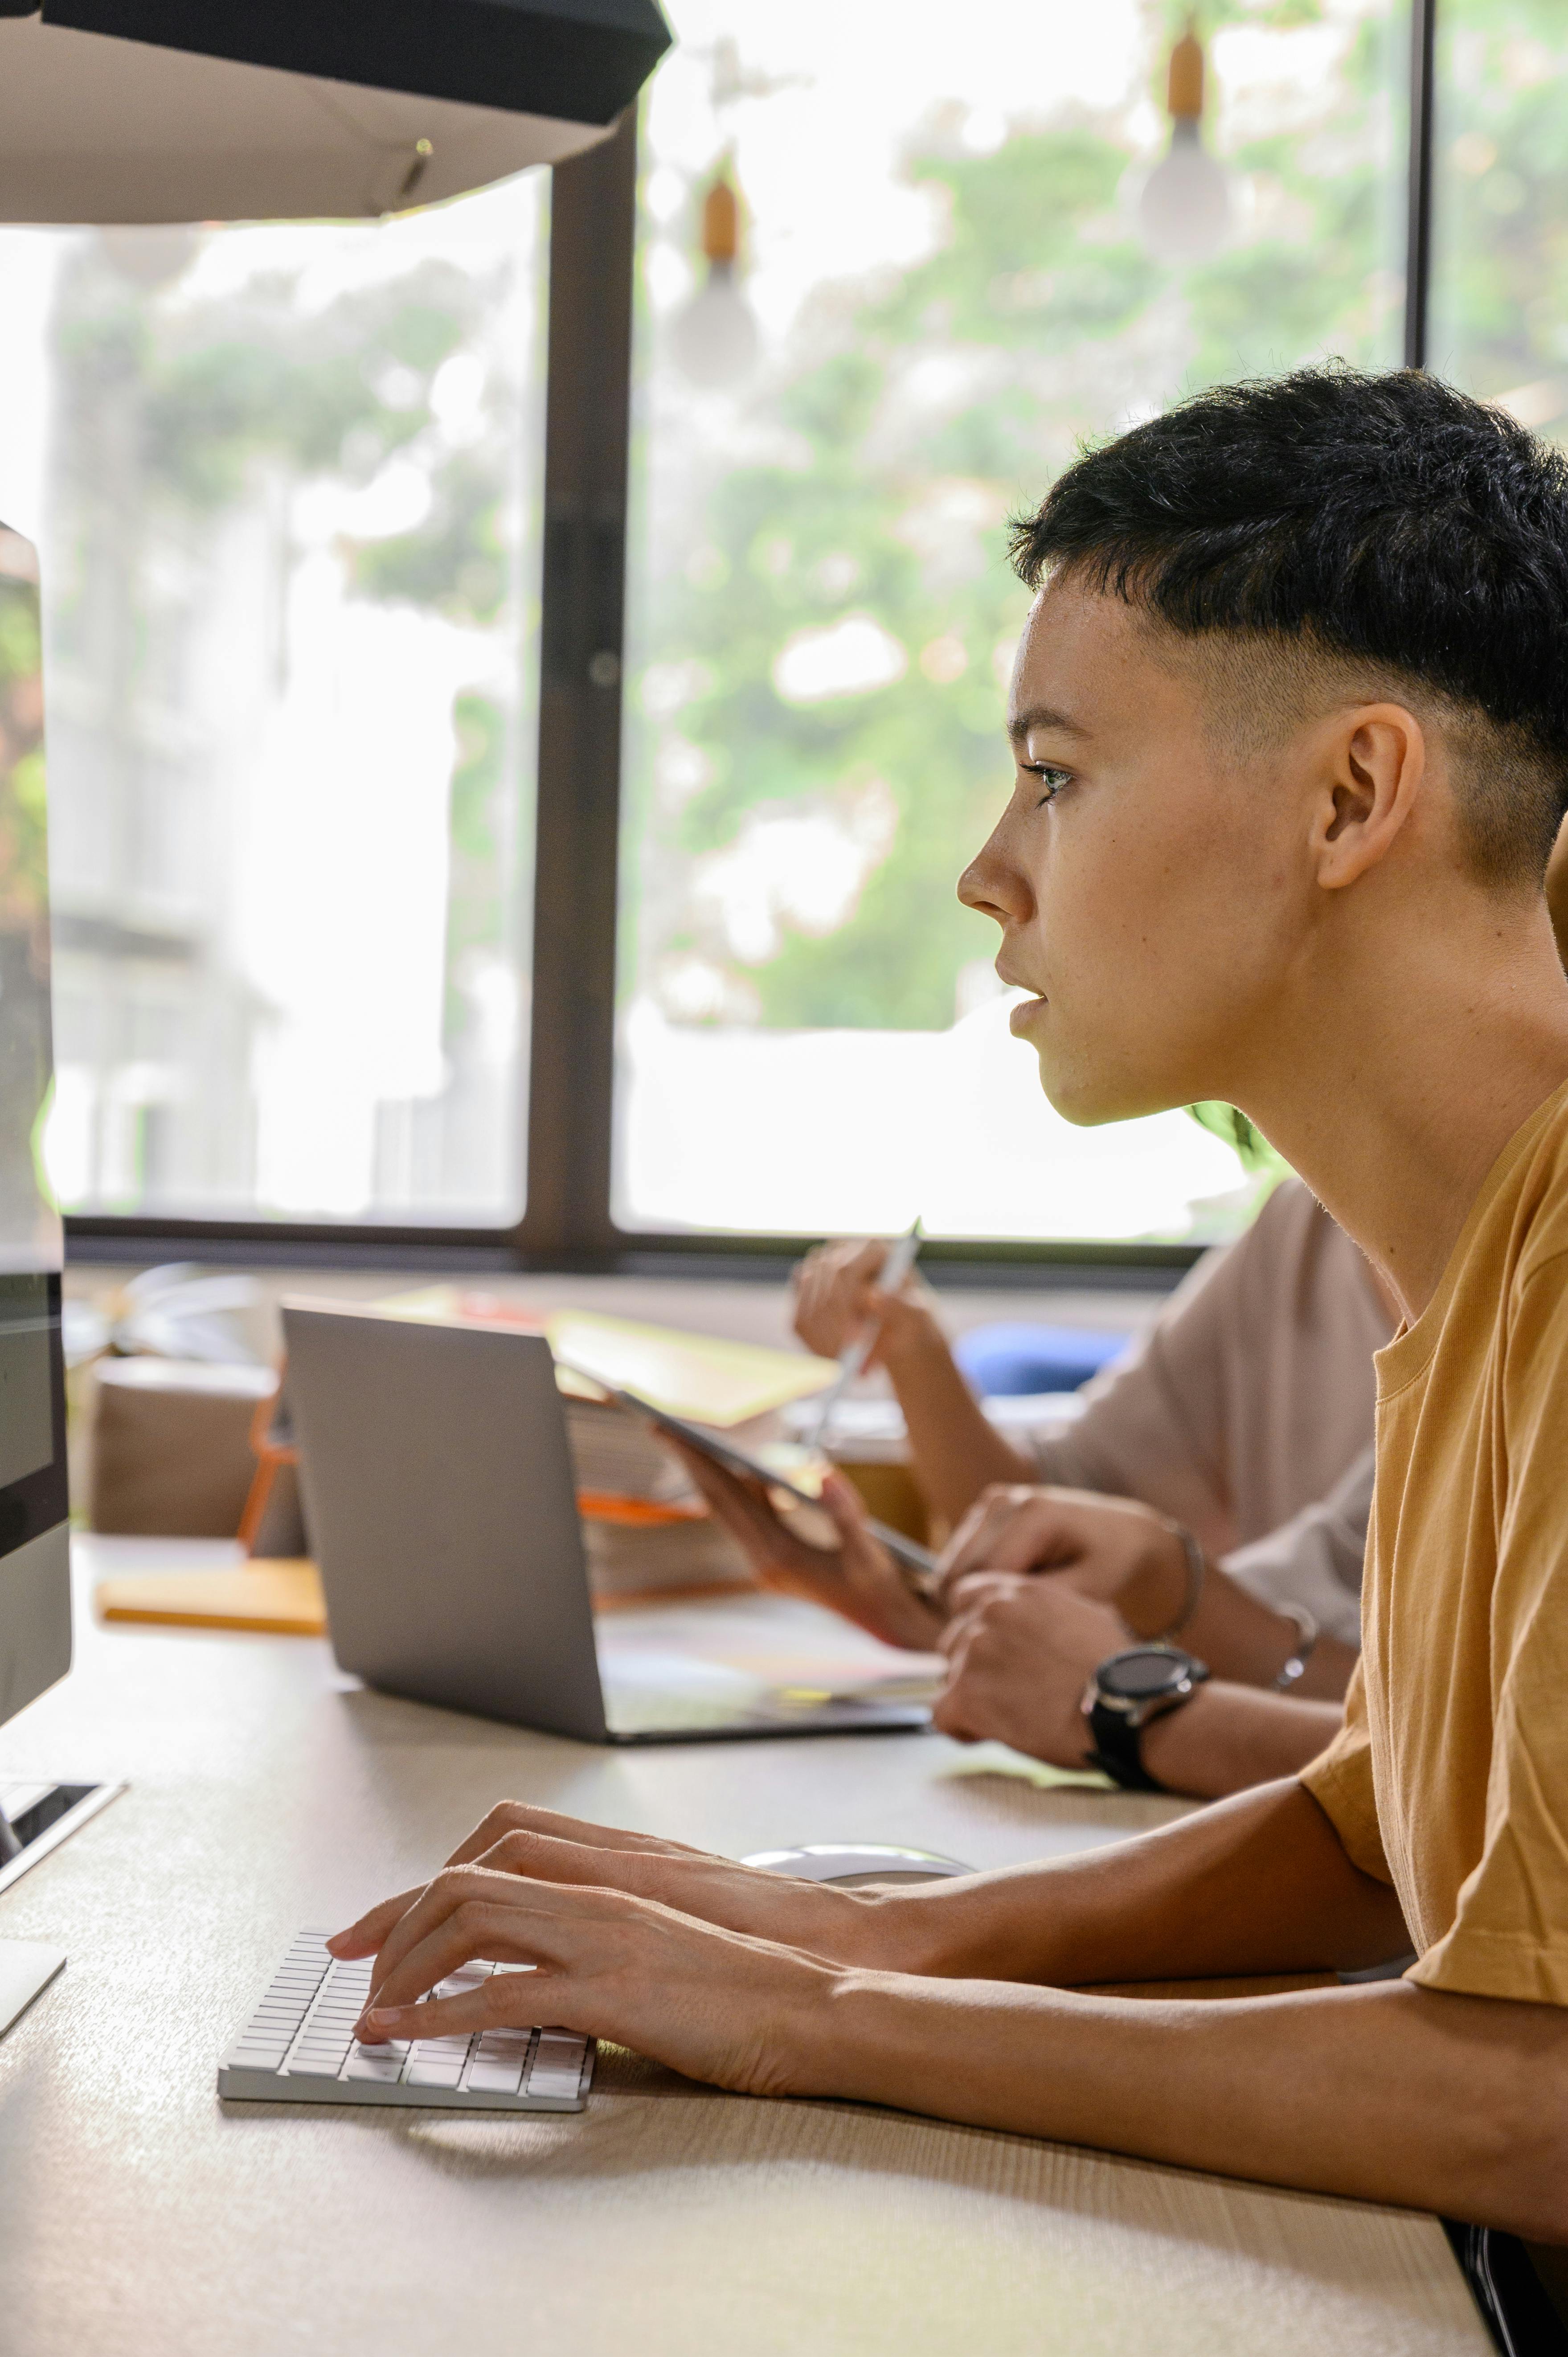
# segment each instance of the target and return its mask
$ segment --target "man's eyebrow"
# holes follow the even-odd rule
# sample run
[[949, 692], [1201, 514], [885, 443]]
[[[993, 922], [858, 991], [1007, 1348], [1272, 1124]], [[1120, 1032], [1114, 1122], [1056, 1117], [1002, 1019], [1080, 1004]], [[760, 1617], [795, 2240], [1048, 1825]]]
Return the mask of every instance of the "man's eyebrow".
[[1022, 742], [1032, 729], [1038, 727], [1083, 738], [1090, 734], [1083, 726], [1056, 708], [1044, 705], [1035, 705], [1023, 710], [1009, 720], [1006, 733], [1014, 742]]

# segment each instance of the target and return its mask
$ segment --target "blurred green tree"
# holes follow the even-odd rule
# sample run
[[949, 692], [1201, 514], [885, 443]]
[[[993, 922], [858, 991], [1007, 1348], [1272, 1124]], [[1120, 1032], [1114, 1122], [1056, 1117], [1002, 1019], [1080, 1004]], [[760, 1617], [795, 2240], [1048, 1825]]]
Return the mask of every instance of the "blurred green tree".
[[[908, 154], [907, 178], [934, 194], [946, 226], [937, 250], [886, 287], [837, 290], [827, 325], [808, 308], [782, 371], [763, 393], [779, 457], [720, 474], [693, 525], [684, 570], [665, 570], [648, 627], [645, 719], [633, 732], [628, 827], [642, 888], [628, 895], [622, 985], [650, 985], [674, 1018], [753, 1019], [774, 1026], [945, 1028], [965, 966], [990, 956], [988, 930], [957, 906], [952, 887], [1006, 790], [1000, 692], [1026, 601], [1002, 560], [1002, 524], [1010, 507], [1035, 499], [1079, 446], [1137, 407], [1228, 375], [1269, 371], [1321, 352], [1386, 361], [1398, 333], [1384, 263], [1396, 168], [1387, 123], [1394, 27], [1369, 17], [1316, 119], [1232, 149], [1227, 159], [1251, 188], [1257, 231], [1213, 262], [1172, 278], [1137, 242], [1122, 192], [1132, 153], [1119, 118], [1018, 130], [985, 156], [930, 138]], [[792, 908], [781, 886], [768, 920], [740, 940], [713, 868], [761, 824], [813, 813], [863, 845], [860, 886]], [[810, 700], [788, 693], [788, 653], [847, 620], [869, 619], [890, 644], [891, 683]], [[1270, 0], [1213, 11], [1264, 30], [1327, 23], [1325, 0]]]

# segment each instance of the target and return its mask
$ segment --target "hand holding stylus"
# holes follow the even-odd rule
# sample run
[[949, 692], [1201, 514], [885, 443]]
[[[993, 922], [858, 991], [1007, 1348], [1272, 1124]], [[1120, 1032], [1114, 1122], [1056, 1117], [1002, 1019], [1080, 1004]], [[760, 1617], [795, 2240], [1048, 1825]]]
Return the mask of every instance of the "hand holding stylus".
[[[845, 1291], [854, 1288], [855, 1329], [832, 1354], [836, 1356], [840, 1373], [819, 1401], [816, 1420], [805, 1437], [807, 1447], [821, 1447], [843, 1394], [864, 1371], [877, 1348], [888, 1311], [899, 1299], [921, 1246], [921, 1222], [918, 1217], [908, 1233], [888, 1249], [874, 1245], [823, 1247], [809, 1257], [797, 1279], [800, 1298], [795, 1325], [811, 1347], [822, 1347], [810, 1329], [825, 1324], [843, 1327]], [[875, 1299], [869, 1303], [864, 1297], [875, 1288]]]

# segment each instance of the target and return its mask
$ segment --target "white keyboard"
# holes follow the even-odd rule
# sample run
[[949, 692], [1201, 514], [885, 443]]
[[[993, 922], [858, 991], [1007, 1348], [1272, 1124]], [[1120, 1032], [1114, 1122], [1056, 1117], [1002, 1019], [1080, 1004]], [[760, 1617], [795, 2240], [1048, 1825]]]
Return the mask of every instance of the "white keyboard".
[[[369, 1997], [371, 1959], [345, 1964], [332, 1957], [319, 1931], [301, 1932], [242, 2033], [221, 2060], [218, 2085], [220, 2096], [245, 2100], [399, 2104], [510, 2112], [580, 2110], [585, 2107], [596, 2049], [594, 2041], [564, 2029], [547, 2027], [491, 2029], [483, 2033], [362, 2045], [351, 2032]], [[431, 1996], [450, 1996], [470, 1992], [499, 1967], [477, 1961], [440, 1984]]]

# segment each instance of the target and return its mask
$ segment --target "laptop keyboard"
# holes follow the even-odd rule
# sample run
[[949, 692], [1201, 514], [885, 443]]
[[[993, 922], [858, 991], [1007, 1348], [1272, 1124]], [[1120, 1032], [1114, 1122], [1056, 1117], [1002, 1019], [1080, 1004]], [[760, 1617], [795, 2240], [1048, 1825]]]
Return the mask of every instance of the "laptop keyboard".
[[[585, 2105], [596, 2049], [594, 2041], [559, 2028], [533, 2027], [367, 2045], [353, 2040], [352, 2029], [369, 1996], [372, 1958], [346, 1964], [330, 1956], [324, 1933], [314, 1930], [299, 1934], [242, 2034], [223, 2057], [219, 2072], [219, 2095], [239, 2100], [400, 2104], [497, 2111], [581, 2110]], [[494, 1972], [516, 1969], [476, 1961], [438, 1985], [432, 1996], [453, 1996], [471, 1992]]]

